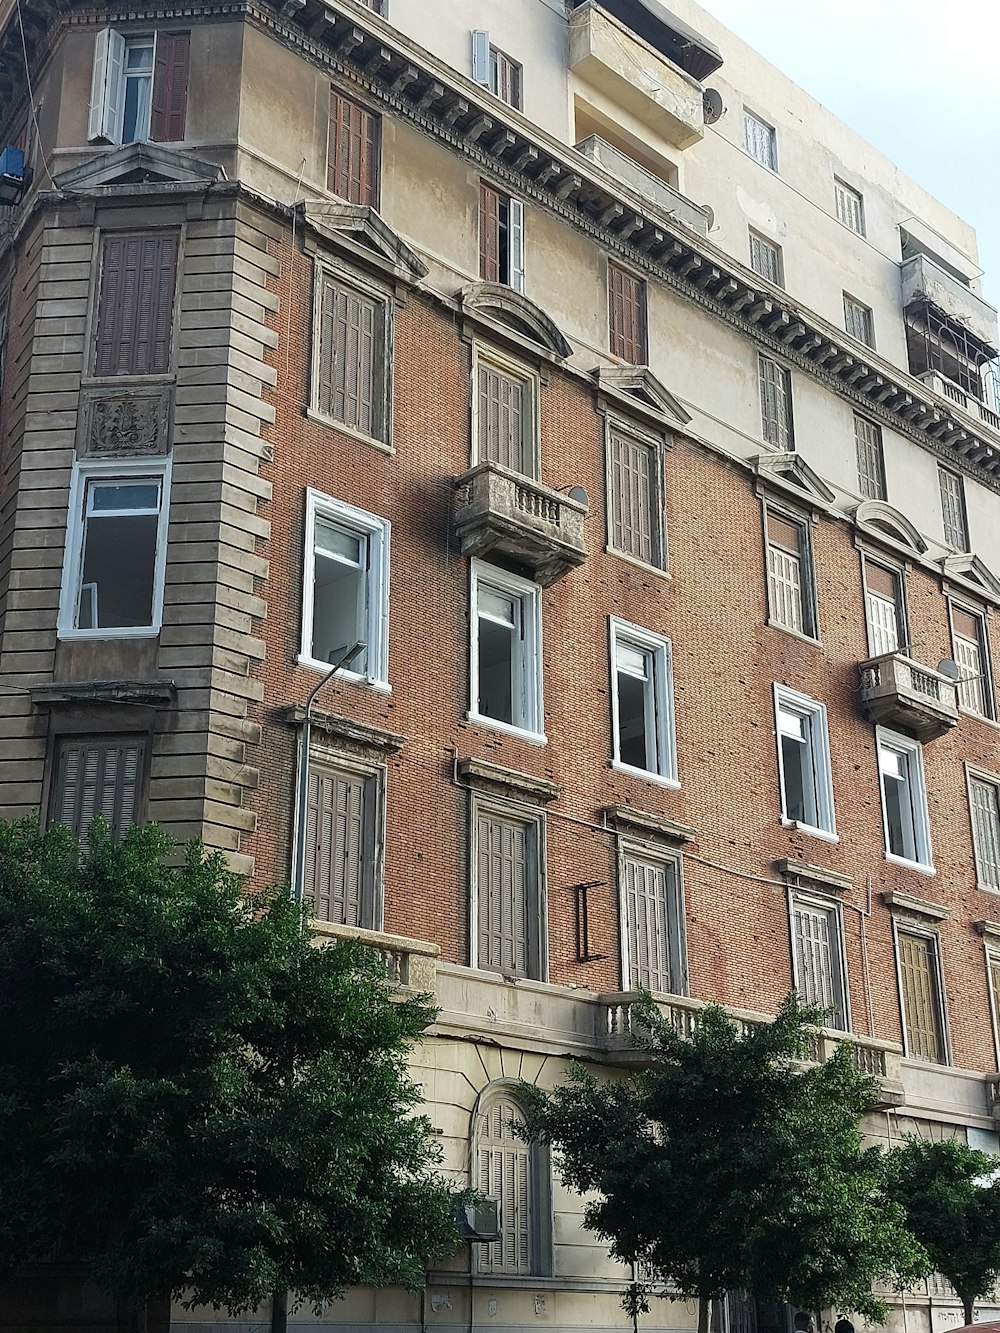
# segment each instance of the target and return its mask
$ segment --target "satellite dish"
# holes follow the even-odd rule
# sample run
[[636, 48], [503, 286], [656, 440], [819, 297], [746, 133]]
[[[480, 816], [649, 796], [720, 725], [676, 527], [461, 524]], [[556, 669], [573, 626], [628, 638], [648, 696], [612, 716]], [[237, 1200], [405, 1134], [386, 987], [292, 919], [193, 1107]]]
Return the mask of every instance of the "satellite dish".
[[721, 96], [717, 90], [709, 88], [704, 91], [703, 102], [704, 120], [709, 125], [714, 125], [722, 118], [726, 109]]
[[574, 485], [568, 492], [569, 497], [582, 506], [584, 509], [589, 511], [589, 497], [586, 491], [582, 486]]
[[709, 205], [705, 204], [700, 206], [701, 210], [706, 218], [707, 225], [707, 229], [710, 233], [715, 225], [715, 213], [713, 208]]
[[962, 678], [962, 672], [960, 667], [956, 661], [952, 659], [944, 659], [939, 661], [936, 668], [939, 673], [956, 682]]

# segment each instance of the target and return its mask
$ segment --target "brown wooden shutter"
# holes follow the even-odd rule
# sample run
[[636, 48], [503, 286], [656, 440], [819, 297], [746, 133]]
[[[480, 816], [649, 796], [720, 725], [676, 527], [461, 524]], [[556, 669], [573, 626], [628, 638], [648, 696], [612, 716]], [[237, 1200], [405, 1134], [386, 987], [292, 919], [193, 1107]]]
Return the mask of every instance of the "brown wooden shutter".
[[349, 99], [332, 90], [328, 158], [328, 189], [351, 203], [377, 208], [379, 203], [380, 120]]
[[479, 227], [480, 259], [480, 276], [483, 281], [498, 283], [502, 281], [501, 274], [501, 240], [500, 236], [501, 220], [501, 197], [499, 192], [481, 181]]
[[928, 937], [910, 935], [900, 932], [898, 937], [905, 1024], [909, 1053], [917, 1058], [939, 1063], [943, 1061], [943, 1047], [936, 968], [936, 953], [934, 941]]
[[145, 761], [145, 741], [131, 737], [98, 738], [64, 739], [59, 743], [55, 780], [50, 808], [52, 820], [70, 825], [77, 836], [83, 836], [98, 813], [108, 821], [116, 840], [138, 820]]
[[324, 281], [322, 289], [318, 391], [317, 409], [336, 420], [373, 438], [384, 438], [384, 413], [378, 398], [380, 361], [378, 344], [382, 336], [383, 303], [332, 281]]
[[487, 365], [480, 365], [479, 373], [478, 461], [492, 461], [513, 471], [528, 475], [531, 469], [528, 465], [525, 435], [525, 383]]
[[185, 138], [186, 108], [189, 74], [190, 33], [158, 33], [155, 42], [155, 56], [150, 125], [150, 139], [155, 142], [178, 142]]
[[312, 899], [316, 918], [350, 926], [374, 927], [369, 906], [371, 896], [366, 890], [374, 853], [370, 836], [370, 779], [362, 775], [311, 768], [308, 776], [305, 871], [306, 896]]
[[478, 903], [479, 965], [526, 977], [530, 969], [530, 935], [528, 888], [528, 827], [522, 823], [490, 814], [480, 814], [478, 821]]
[[112, 233], [105, 236], [102, 247], [95, 361], [95, 374], [102, 376], [166, 373], [170, 366], [174, 297], [178, 241], [176, 232]]
[[608, 271], [609, 305], [609, 343], [611, 353], [633, 364], [645, 364], [647, 360], [646, 331], [646, 305], [645, 282], [610, 261]]

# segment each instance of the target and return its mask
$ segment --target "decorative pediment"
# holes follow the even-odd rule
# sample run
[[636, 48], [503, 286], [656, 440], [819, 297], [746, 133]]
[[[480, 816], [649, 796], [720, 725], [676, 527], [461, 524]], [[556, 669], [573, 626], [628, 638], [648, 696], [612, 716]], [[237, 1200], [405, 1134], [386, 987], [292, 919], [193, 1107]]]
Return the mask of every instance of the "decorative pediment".
[[860, 530], [881, 541], [888, 541], [897, 547], [903, 547], [909, 554], [922, 555], [927, 551], [927, 543], [911, 522], [901, 513], [883, 501], [870, 500], [861, 503], [854, 512], [854, 520]]
[[833, 502], [835, 494], [810, 465], [794, 451], [759, 455], [753, 462], [759, 486], [776, 487], [804, 502], [826, 506]]
[[345, 202], [311, 200], [298, 205], [306, 224], [316, 234], [337, 247], [390, 270], [395, 276], [412, 283], [426, 276], [429, 269], [421, 260], [370, 206], [349, 204]]
[[592, 373], [600, 392], [626, 409], [638, 410], [677, 426], [686, 426], [691, 420], [691, 416], [653, 373], [647, 367], [629, 366], [597, 367]]
[[1000, 601], [1000, 581], [975, 554], [970, 552], [946, 557], [941, 561], [942, 570], [946, 577], [988, 599]]
[[477, 283], [464, 287], [458, 297], [464, 312], [480, 319], [501, 331], [512, 333], [521, 341], [526, 340], [555, 358], [566, 359], [572, 354], [571, 346], [551, 318], [538, 306], [522, 294], [503, 284], [493, 283]]
[[155, 144], [136, 142], [110, 152], [101, 154], [56, 176], [54, 182], [57, 188], [78, 191], [104, 186], [146, 184], [204, 185], [225, 179], [225, 172], [220, 165]]

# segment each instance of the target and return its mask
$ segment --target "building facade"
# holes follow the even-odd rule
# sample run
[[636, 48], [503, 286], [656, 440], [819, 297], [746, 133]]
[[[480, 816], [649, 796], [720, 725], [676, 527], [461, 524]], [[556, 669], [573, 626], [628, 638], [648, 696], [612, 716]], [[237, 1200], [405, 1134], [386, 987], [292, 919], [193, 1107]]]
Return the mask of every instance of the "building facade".
[[[816, 1058], [844, 1043], [883, 1088], [872, 1137], [948, 1136], [995, 1149], [1000, 971], [1000, 721], [990, 647], [1000, 603], [1000, 417], [993, 387], [998, 317], [980, 295], [974, 233], [690, 0], [506, 0], [462, 6], [407, 0], [193, 0], [185, 6], [5, 0], [0, 5], [0, 114], [12, 192], [0, 250], [3, 433], [0, 470], [0, 810], [85, 826], [98, 810], [120, 830], [142, 819], [219, 849], [257, 886], [291, 878], [297, 848], [321, 930], [369, 938], [401, 985], [433, 993], [441, 1015], [414, 1063], [451, 1172], [500, 1200], [500, 1240], [472, 1242], [416, 1296], [360, 1290], [310, 1323], [323, 1328], [619, 1328], [628, 1277], [580, 1227], [581, 1204], [511, 1132], [521, 1079], [554, 1085], [574, 1058], [627, 1068], [633, 993], [649, 987], [682, 1031], [707, 1000], [761, 1021], [792, 987], [831, 1010]], [[896, 1302], [893, 1327], [928, 1333], [957, 1321], [955, 1295], [934, 1281]], [[792, 1311], [753, 1311], [734, 1297], [719, 1325], [791, 1333]], [[693, 1328], [694, 1309], [664, 1298], [641, 1323], [654, 1331]], [[34, 1319], [53, 1318], [49, 1292], [34, 1290]], [[177, 1308], [171, 1328], [210, 1321]]]

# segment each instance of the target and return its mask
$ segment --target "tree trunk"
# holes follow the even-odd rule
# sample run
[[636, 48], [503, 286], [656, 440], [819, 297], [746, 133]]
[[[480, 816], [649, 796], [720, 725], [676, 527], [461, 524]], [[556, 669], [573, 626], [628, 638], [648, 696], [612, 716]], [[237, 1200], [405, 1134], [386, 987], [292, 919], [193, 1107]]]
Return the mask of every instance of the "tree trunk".
[[708, 1333], [709, 1328], [711, 1305], [711, 1299], [707, 1296], [703, 1295], [699, 1297], [698, 1306], [698, 1326], [697, 1333]]
[[975, 1297], [968, 1297], [961, 1295], [965, 1321], [966, 1325], [970, 1325], [975, 1322], [974, 1315]]
[[270, 1329], [270, 1333], [287, 1333], [288, 1311], [288, 1292], [283, 1290], [274, 1292], [272, 1298], [272, 1307]]

